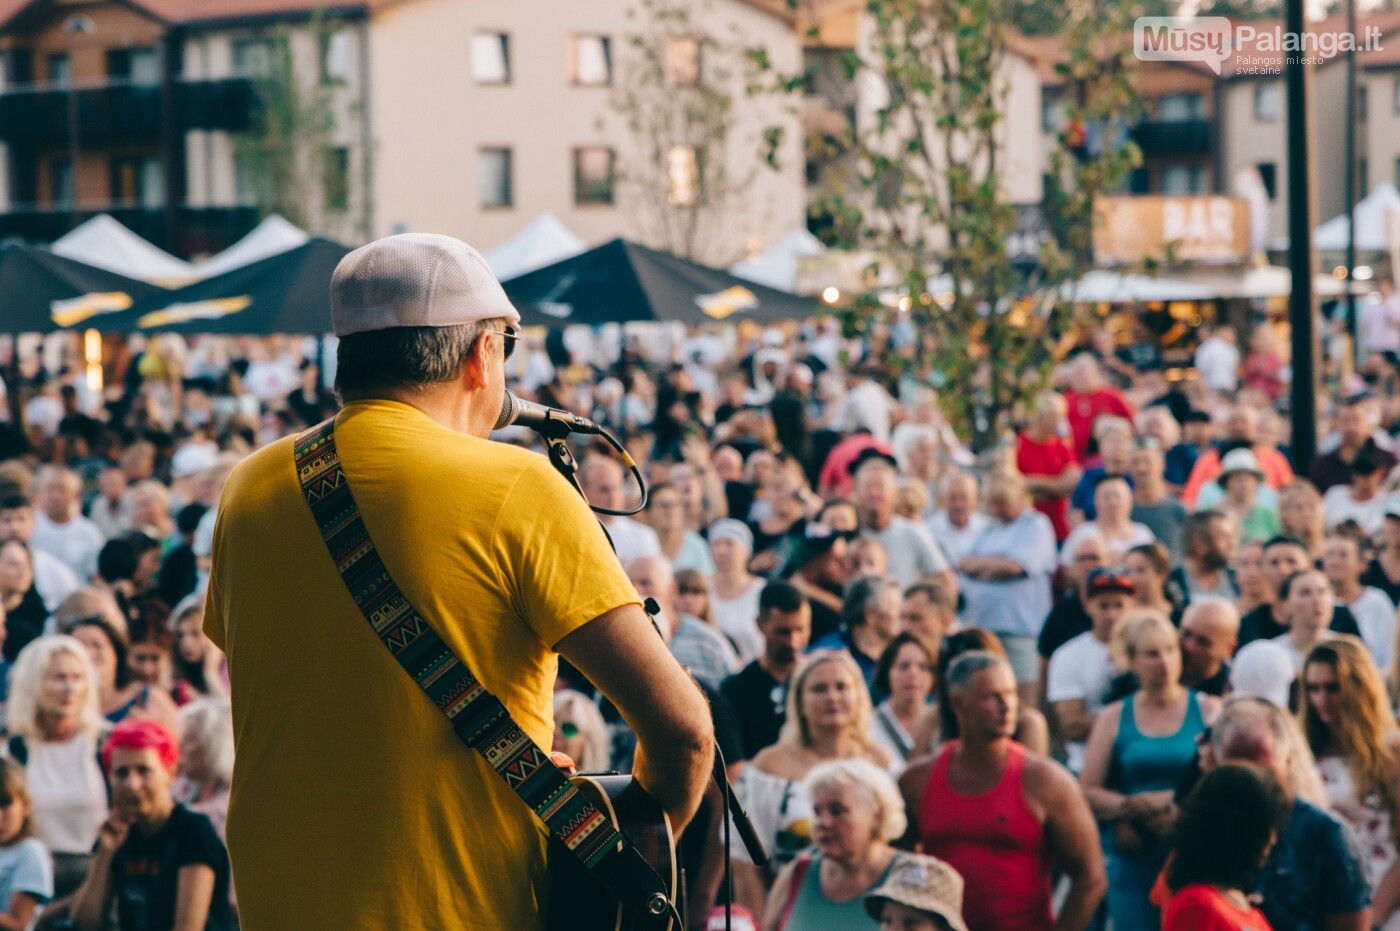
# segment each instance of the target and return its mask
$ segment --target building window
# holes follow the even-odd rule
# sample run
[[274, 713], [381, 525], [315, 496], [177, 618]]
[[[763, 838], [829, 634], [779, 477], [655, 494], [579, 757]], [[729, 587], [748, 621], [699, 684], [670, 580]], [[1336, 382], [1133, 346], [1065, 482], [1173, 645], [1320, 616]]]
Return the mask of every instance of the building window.
[[50, 84], [56, 86], [68, 86], [71, 79], [71, 71], [69, 57], [66, 53], [52, 53], [47, 56], [47, 77]]
[[666, 65], [669, 84], [673, 86], [698, 86], [701, 82], [701, 47], [698, 39], [691, 37], [679, 37], [668, 40]]
[[347, 30], [342, 29], [329, 34], [322, 32], [319, 36], [318, 56], [319, 60], [319, 80], [322, 85], [345, 84], [351, 70], [351, 56], [350, 35]]
[[236, 40], [232, 42], [232, 54], [233, 70], [236, 75], [247, 77], [267, 77], [274, 72], [274, 44], [270, 39], [255, 38]]
[[571, 38], [571, 80], [574, 85], [594, 87], [611, 85], [612, 81], [611, 43], [609, 37], [594, 35], [576, 35]]
[[1275, 163], [1270, 162], [1266, 163], [1258, 163], [1256, 167], [1261, 181], [1265, 189], [1269, 201], [1274, 201], [1277, 196], [1277, 167]]
[[71, 205], [75, 199], [74, 180], [71, 161], [64, 159], [55, 159], [50, 162], [50, 202], [57, 205]]
[[1255, 120], [1259, 122], [1275, 122], [1279, 119], [1281, 98], [1281, 85], [1277, 82], [1266, 84], [1259, 84], [1254, 87], [1254, 96], [1253, 103]]
[[1042, 131], [1046, 133], [1055, 133], [1060, 131], [1064, 122], [1064, 108], [1060, 100], [1054, 99], [1042, 100], [1041, 108], [1042, 114]]
[[492, 85], [500, 85], [509, 84], [511, 79], [509, 48], [509, 35], [502, 33], [483, 33], [474, 34], [471, 43], [471, 63], [473, 78], [477, 84]]
[[608, 205], [614, 203], [615, 163], [614, 149], [602, 147], [588, 147], [574, 149], [574, 176], [575, 204], [580, 205]]
[[1156, 119], [1163, 121], [1182, 121], [1203, 119], [1205, 115], [1204, 96], [1198, 93], [1173, 93], [1163, 95], [1158, 99]]
[[109, 49], [106, 54], [107, 77], [112, 80], [147, 86], [159, 85], [161, 79], [159, 56], [156, 48], [135, 48], [133, 49]]
[[693, 207], [700, 201], [700, 181], [699, 156], [695, 147], [680, 145], [669, 148], [668, 157], [669, 201], [675, 207]]
[[324, 207], [327, 211], [342, 212], [348, 210], [350, 197], [349, 186], [349, 149], [344, 147], [331, 147], [326, 150], [323, 165], [323, 185]]
[[479, 154], [478, 171], [480, 206], [484, 208], [508, 208], [513, 204], [512, 175], [512, 150], [508, 148], [482, 148]]
[[1197, 165], [1177, 165], [1164, 168], [1161, 173], [1162, 193], [1170, 195], [1200, 194], [1205, 192], [1205, 176], [1204, 167]]

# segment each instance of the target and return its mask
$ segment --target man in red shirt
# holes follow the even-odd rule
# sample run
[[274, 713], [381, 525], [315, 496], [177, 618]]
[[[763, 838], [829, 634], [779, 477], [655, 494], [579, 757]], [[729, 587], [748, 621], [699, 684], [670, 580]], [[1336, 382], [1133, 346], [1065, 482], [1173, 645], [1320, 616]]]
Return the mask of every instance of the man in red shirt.
[[1082, 471], [1069, 444], [1059, 433], [1066, 416], [1066, 403], [1061, 396], [1053, 392], [1042, 392], [1035, 397], [1028, 428], [1017, 436], [1016, 467], [1024, 477], [1036, 509], [1048, 517], [1054, 529], [1057, 542], [1063, 542], [1069, 533], [1068, 518], [1069, 497], [1082, 476]]
[[[959, 729], [959, 738], [946, 741], [937, 755], [911, 765], [898, 780], [908, 816], [908, 829], [900, 845], [945, 860], [966, 880], [963, 916], [969, 931], [1043, 931], [1047, 928], [1081, 929], [1087, 926], [1108, 886], [1097, 826], [1079, 784], [1063, 767], [1011, 740], [1019, 719], [1016, 677], [1004, 659], [977, 650], [961, 656], [950, 666], [947, 677], [951, 704]], [[1057, 922], [1052, 916], [1052, 886], [1057, 868], [1071, 880]]]
[[1087, 454], [1094, 421], [1101, 415], [1108, 414], [1125, 418], [1132, 422], [1134, 415], [1133, 409], [1118, 391], [1105, 383], [1099, 363], [1092, 355], [1086, 352], [1071, 358], [1066, 372], [1068, 387], [1063, 393], [1067, 408], [1066, 414], [1073, 438], [1076, 457], [1082, 463]]

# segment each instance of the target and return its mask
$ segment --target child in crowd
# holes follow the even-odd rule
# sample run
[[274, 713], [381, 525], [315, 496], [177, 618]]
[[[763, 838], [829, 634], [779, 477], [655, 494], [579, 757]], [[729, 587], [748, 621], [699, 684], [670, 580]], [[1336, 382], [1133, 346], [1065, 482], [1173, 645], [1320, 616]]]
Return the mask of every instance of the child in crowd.
[[52, 899], [54, 888], [52, 860], [43, 843], [32, 835], [31, 819], [32, 803], [26, 787], [24, 769], [14, 760], [0, 758], [0, 931], [21, 931], [28, 928], [39, 907]]

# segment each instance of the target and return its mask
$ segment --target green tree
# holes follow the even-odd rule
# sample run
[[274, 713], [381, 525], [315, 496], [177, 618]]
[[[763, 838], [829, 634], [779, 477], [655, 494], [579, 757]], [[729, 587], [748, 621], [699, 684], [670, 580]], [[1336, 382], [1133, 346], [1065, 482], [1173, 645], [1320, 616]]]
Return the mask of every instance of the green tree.
[[335, 103], [337, 82], [327, 74], [324, 63], [330, 40], [339, 26], [337, 19], [320, 12], [308, 24], [319, 59], [316, 69], [297, 70], [291, 34], [280, 26], [269, 38], [269, 67], [254, 78], [259, 103], [252, 127], [234, 138], [235, 157], [254, 197], [261, 217], [277, 212], [299, 227], [325, 226], [346, 212], [354, 199], [345, 186], [341, 160], [334, 145], [338, 124]]
[[625, 148], [616, 171], [621, 203], [644, 240], [650, 245], [696, 261], [732, 261], [736, 256], [727, 215], [758, 172], [756, 168], [734, 173], [734, 148], [744, 142], [734, 138], [734, 104], [744, 91], [744, 45], [735, 37], [715, 34], [702, 22], [711, 0], [640, 0], [626, 12], [631, 25], [623, 38], [623, 50], [609, 107], [625, 126]]
[[[1012, 26], [1025, 35], [1062, 35], [1065, 30], [1064, 4], [1058, 0], [1014, 0], [1011, 7]], [[1144, 0], [1138, 7], [1137, 16], [1173, 16], [1178, 14], [1180, 7], [1178, 0]]]
[[1284, 5], [1282, 0], [1210, 0], [1197, 11], [1197, 15], [1208, 16], [1225, 16], [1237, 19], [1248, 20], [1282, 18], [1284, 14]]
[[[1127, 131], [1145, 109], [1131, 82], [1132, 47], [1121, 40], [1137, 10], [1111, 0], [1074, 0], [1060, 9], [1067, 50], [1058, 66], [1066, 125], [1051, 155], [1045, 207], [1052, 233], [1033, 275], [1021, 271], [1008, 253], [1008, 240], [1015, 230], [1015, 211], [1004, 195], [1010, 0], [868, 0], [869, 41], [844, 59], [851, 80], [880, 90], [874, 103], [867, 102], [844, 139], [822, 141], [836, 153], [825, 162], [827, 191], [816, 207], [831, 225], [825, 236], [834, 244], [871, 257], [861, 289], [842, 310], [848, 335], [870, 334], [893, 315], [906, 314], [918, 341], [884, 360], [936, 388], [950, 423], [980, 450], [992, 449], [1005, 437], [1014, 410], [1045, 384], [1054, 361], [1054, 343], [1073, 311], [1072, 283], [1090, 266], [1093, 205], [1101, 194], [1119, 191], [1141, 158]], [[794, 83], [779, 76], [774, 83], [783, 90]]]

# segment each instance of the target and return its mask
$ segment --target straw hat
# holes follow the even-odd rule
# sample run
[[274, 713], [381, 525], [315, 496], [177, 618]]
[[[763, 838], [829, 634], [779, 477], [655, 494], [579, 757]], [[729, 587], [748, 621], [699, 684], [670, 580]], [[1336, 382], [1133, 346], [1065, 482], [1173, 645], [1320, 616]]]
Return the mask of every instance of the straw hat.
[[890, 872], [887, 879], [864, 897], [865, 908], [872, 917], [878, 919], [885, 902], [892, 902], [942, 918], [953, 931], [969, 931], [961, 915], [964, 884], [962, 877], [948, 864], [935, 858], [921, 855], [904, 854]]

